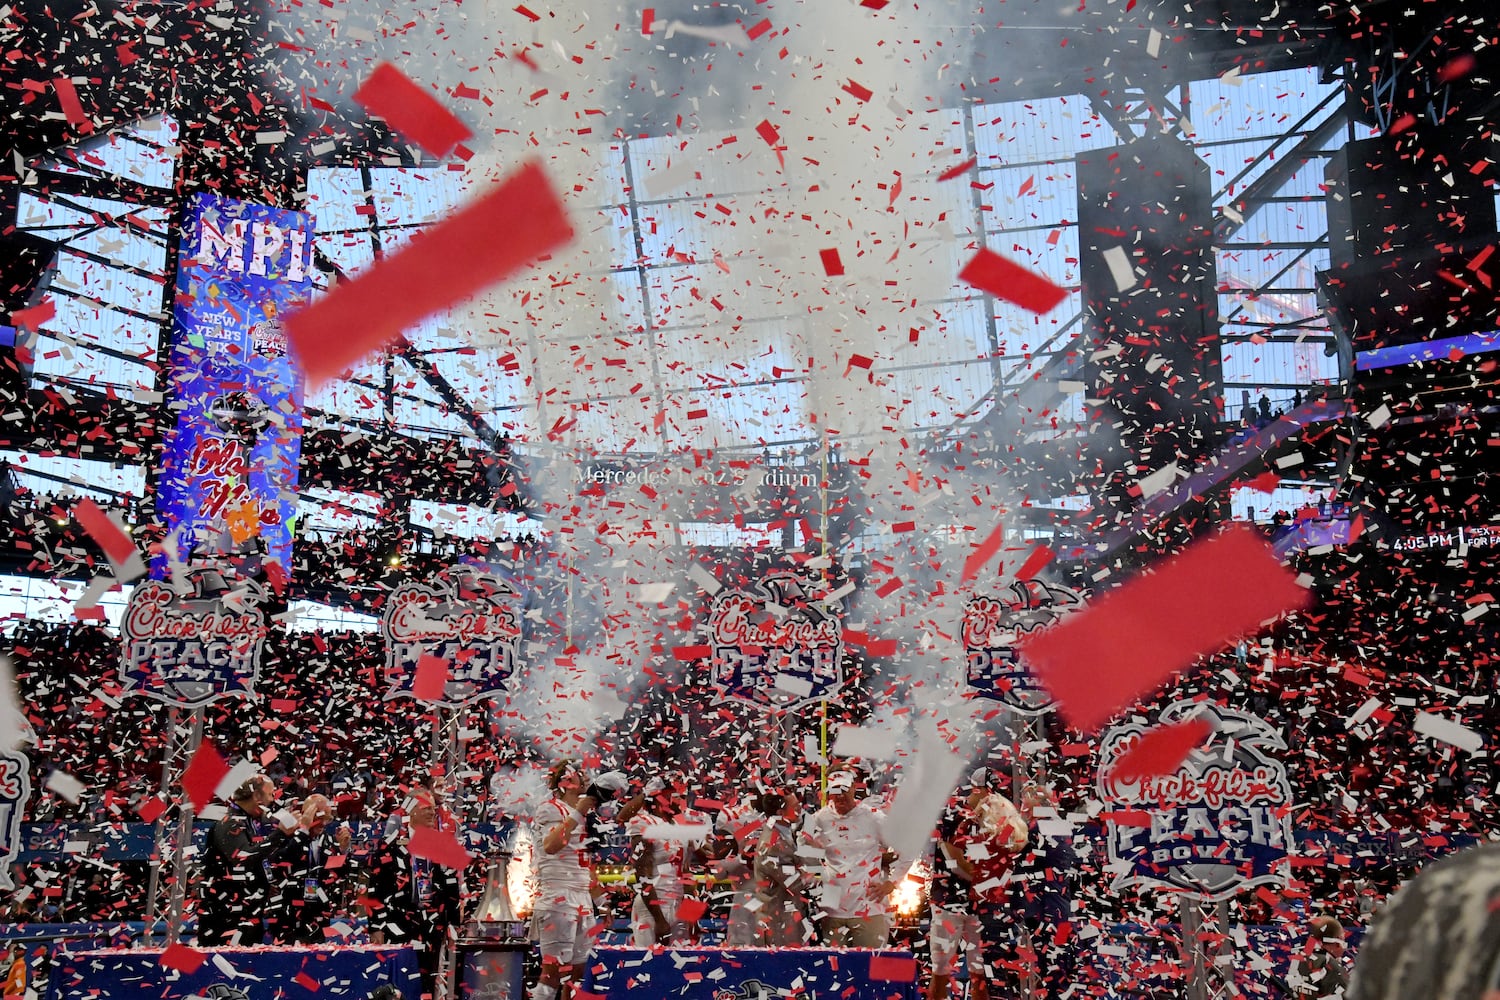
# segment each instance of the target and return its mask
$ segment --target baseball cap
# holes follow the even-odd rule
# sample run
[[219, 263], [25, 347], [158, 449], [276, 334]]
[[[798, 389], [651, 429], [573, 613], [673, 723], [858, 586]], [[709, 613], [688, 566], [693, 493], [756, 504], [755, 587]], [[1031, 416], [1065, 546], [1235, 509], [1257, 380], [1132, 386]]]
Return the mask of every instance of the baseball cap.
[[828, 776], [827, 786], [829, 793], [836, 793], [850, 790], [854, 783], [854, 775], [848, 771], [836, 771]]

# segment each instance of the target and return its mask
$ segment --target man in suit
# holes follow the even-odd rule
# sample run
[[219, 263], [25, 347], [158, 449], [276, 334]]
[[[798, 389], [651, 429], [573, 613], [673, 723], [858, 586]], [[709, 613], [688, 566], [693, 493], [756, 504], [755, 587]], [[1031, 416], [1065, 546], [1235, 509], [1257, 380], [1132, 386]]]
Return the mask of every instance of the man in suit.
[[[272, 817], [275, 795], [271, 780], [261, 774], [248, 779], [234, 793], [226, 815], [215, 823], [209, 835], [203, 859], [203, 886], [198, 927], [198, 941], [203, 946], [263, 944], [272, 894], [271, 868], [280, 862], [291, 841], [289, 832]], [[287, 825], [295, 830], [296, 822]]]
[[333, 809], [328, 797], [314, 793], [303, 802], [300, 828], [290, 835], [292, 840], [277, 871], [279, 892], [276, 907], [276, 940], [291, 944], [326, 944], [328, 929], [335, 914], [342, 911], [353, 868], [349, 853], [352, 836], [347, 823], [332, 829]]
[[410, 791], [403, 815], [393, 816], [386, 836], [370, 856], [367, 895], [363, 901], [369, 916], [370, 938], [376, 944], [412, 944], [417, 950], [425, 993], [433, 992], [441, 954], [451, 928], [461, 924], [461, 872], [410, 853], [410, 841], [415, 830], [439, 827], [435, 795], [429, 788], [419, 787]]

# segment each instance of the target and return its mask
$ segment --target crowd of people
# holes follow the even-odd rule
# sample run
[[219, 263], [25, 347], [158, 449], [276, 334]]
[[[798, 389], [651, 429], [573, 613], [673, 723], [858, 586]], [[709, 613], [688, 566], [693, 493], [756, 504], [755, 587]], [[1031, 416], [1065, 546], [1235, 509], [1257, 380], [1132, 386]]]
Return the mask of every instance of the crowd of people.
[[[716, 816], [692, 806], [680, 781], [655, 777], [630, 798], [622, 773], [589, 778], [576, 762], [564, 759], [549, 771], [550, 796], [534, 819], [536, 899], [532, 920], [543, 966], [533, 1000], [555, 1000], [577, 981], [600, 925], [594, 902], [604, 893], [592, 871], [589, 839], [602, 827], [621, 824], [629, 831], [633, 874], [632, 939], [637, 946], [690, 945], [711, 940], [700, 920], [706, 908], [684, 904], [695, 888], [694, 868], [704, 867], [730, 886], [731, 901], [719, 943], [729, 946], [886, 948], [892, 941], [893, 892], [904, 874], [887, 840], [885, 816], [869, 792], [869, 773], [855, 761], [840, 762], [827, 776], [825, 805], [807, 812], [793, 785], [756, 785], [741, 800], [721, 803]], [[1030, 785], [1018, 808], [1000, 790], [1011, 776], [981, 767], [954, 793], [931, 851], [931, 999], [943, 1000], [960, 954], [966, 957], [972, 996], [985, 996], [984, 984], [997, 981], [1009, 988], [1029, 976], [1041, 991], [1065, 989], [1071, 969], [1072, 882], [1078, 874], [1071, 848], [1038, 831], [1037, 816], [1050, 810], [1044, 788]]]

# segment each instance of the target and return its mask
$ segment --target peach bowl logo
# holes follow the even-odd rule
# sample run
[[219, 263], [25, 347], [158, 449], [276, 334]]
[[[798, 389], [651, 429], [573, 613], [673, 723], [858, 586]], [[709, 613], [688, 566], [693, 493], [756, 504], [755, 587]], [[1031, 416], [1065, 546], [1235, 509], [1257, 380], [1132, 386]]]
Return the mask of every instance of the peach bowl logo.
[[814, 582], [793, 574], [773, 574], [755, 585], [755, 591], [735, 590], [720, 592], [711, 604], [707, 625], [711, 651], [712, 681], [727, 697], [767, 708], [785, 709], [831, 696], [843, 683], [843, 648], [841, 623], [830, 608], [811, 598]]
[[29, 758], [16, 750], [0, 751], [0, 839], [0, 888], [7, 889], [15, 888], [9, 873], [10, 866], [17, 857], [21, 844], [20, 834], [23, 810], [31, 791]]
[[388, 598], [381, 626], [386, 645], [386, 698], [415, 697], [413, 689], [418, 663], [425, 657], [435, 657], [448, 663], [448, 680], [441, 698], [431, 703], [453, 708], [507, 690], [517, 665], [522, 631], [516, 605], [519, 593], [507, 582], [490, 574], [456, 568], [440, 574], [432, 583], [408, 582], [395, 589]]
[[1055, 705], [1055, 698], [1030, 673], [1021, 661], [1016, 645], [1024, 635], [1050, 627], [1065, 614], [1083, 605], [1083, 598], [1075, 590], [1035, 580], [1014, 582], [993, 595], [977, 595], [964, 604], [961, 633], [967, 656], [967, 679], [969, 687], [975, 694], [998, 701], [1020, 714], [1037, 715], [1047, 712]]
[[259, 584], [250, 580], [227, 581], [217, 570], [197, 570], [188, 573], [192, 593], [179, 594], [166, 584], [154, 580], [136, 586], [122, 620], [122, 680], [125, 694], [139, 693], [179, 707], [196, 708], [230, 695], [252, 695], [257, 678], [267, 627], [264, 611], [265, 593]]
[[1111, 809], [1105, 814], [1108, 858], [1120, 866], [1114, 887], [1149, 886], [1192, 894], [1207, 900], [1225, 899], [1244, 888], [1283, 880], [1293, 843], [1291, 818], [1293, 799], [1285, 763], [1273, 754], [1286, 752], [1286, 743], [1266, 721], [1244, 712], [1185, 699], [1164, 708], [1157, 722], [1167, 724], [1205, 717], [1214, 727], [1207, 743], [1192, 752], [1173, 774], [1117, 779], [1114, 765], [1149, 728], [1139, 721], [1112, 727], [1101, 740], [1096, 790]]

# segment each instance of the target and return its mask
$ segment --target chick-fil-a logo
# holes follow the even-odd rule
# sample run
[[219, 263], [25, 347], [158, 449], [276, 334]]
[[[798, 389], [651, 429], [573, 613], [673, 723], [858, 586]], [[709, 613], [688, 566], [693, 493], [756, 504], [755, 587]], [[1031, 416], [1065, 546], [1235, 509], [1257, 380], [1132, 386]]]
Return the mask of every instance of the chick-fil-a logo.
[[785, 708], [830, 696], [842, 685], [842, 627], [832, 608], [810, 597], [814, 584], [794, 574], [773, 574], [757, 584], [758, 593], [740, 590], [723, 591], [713, 600], [707, 619], [713, 682], [727, 697], [766, 707]]
[[201, 707], [229, 694], [252, 694], [268, 627], [262, 607], [266, 595], [254, 581], [235, 581], [231, 587], [218, 572], [189, 575], [193, 592], [182, 596], [165, 584], [153, 581], [140, 584], [133, 593], [122, 620], [122, 676], [125, 693], [141, 693], [181, 707]]
[[1163, 709], [1155, 724], [1168, 725], [1199, 717], [1212, 725], [1208, 743], [1194, 750], [1173, 773], [1144, 776], [1120, 773], [1117, 764], [1142, 738], [1149, 726], [1136, 720], [1110, 729], [1101, 740], [1096, 788], [1109, 809], [1105, 817], [1109, 860], [1121, 865], [1116, 887], [1143, 885], [1190, 893], [1206, 899], [1223, 899], [1246, 887], [1282, 880], [1293, 841], [1290, 816], [1293, 800], [1285, 763], [1273, 755], [1286, 750], [1285, 742], [1267, 722], [1246, 712], [1184, 699]]
[[431, 583], [409, 582], [400, 586], [388, 598], [381, 626], [387, 647], [386, 698], [415, 697], [414, 686], [417, 670], [423, 658], [441, 659], [447, 664], [447, 679], [441, 697], [428, 699], [435, 704], [457, 706], [481, 697], [505, 691], [515, 671], [522, 634], [521, 620], [515, 607], [519, 594], [510, 584], [495, 576], [465, 567], [443, 572]]
[[1027, 671], [1015, 647], [1024, 635], [1049, 627], [1067, 612], [1082, 605], [1083, 599], [1076, 591], [1036, 580], [1014, 582], [992, 595], [977, 595], [964, 604], [960, 631], [966, 652], [968, 685], [975, 694], [1001, 702], [1021, 715], [1039, 715], [1055, 706], [1055, 698]]

